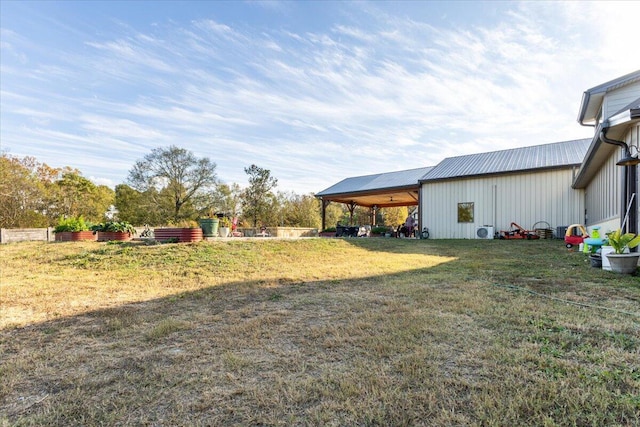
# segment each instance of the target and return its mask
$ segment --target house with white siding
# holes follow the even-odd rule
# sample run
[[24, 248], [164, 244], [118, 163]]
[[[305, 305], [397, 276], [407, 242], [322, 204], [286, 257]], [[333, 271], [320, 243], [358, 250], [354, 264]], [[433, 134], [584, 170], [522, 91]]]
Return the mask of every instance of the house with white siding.
[[583, 222], [584, 202], [584, 190], [571, 187], [590, 142], [589, 138], [549, 144], [447, 158], [437, 165], [420, 180], [420, 213], [421, 225], [428, 227], [432, 238], [458, 238], [469, 239], [481, 237], [491, 238], [501, 230], [510, 230], [512, 221], [526, 229], [533, 229], [537, 222], [540, 228], [555, 228]]
[[[577, 121], [582, 125], [594, 127], [594, 134], [584, 160], [573, 183], [573, 188], [585, 191], [585, 223], [588, 229], [598, 225], [606, 232], [619, 228], [626, 217], [625, 230], [638, 233], [638, 206], [637, 199], [638, 179], [636, 166], [640, 141], [640, 70], [584, 91]], [[620, 164], [623, 158], [631, 158], [628, 165]]]
[[[555, 231], [575, 223], [586, 224], [589, 229], [599, 225], [604, 232], [616, 229], [624, 222], [626, 231], [638, 232], [637, 176], [638, 150], [640, 143], [640, 70], [597, 86], [584, 92], [578, 117], [579, 124], [594, 127], [594, 138], [576, 140], [447, 158], [433, 167], [361, 177], [348, 178], [316, 195], [323, 201], [323, 209], [331, 202], [346, 203], [352, 211], [355, 206], [369, 207], [373, 212], [380, 207], [404, 205], [409, 206], [417, 205], [420, 230], [428, 226], [431, 238], [492, 238], [502, 230], [509, 230], [514, 222], [526, 229], [549, 228]], [[417, 172], [425, 172], [418, 180], [416, 187], [411, 181]], [[394, 184], [376, 187], [375, 182]]]

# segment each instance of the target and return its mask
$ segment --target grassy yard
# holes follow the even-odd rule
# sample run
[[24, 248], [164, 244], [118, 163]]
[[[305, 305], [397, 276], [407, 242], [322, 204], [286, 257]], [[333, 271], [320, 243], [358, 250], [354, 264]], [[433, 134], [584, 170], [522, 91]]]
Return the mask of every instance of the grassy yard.
[[0, 425], [105, 425], [432, 426], [470, 425], [487, 426], [640, 426], [640, 279], [591, 268], [584, 254], [568, 252], [561, 241], [417, 241], [372, 238], [232, 241], [179, 245], [76, 243], [27, 243], [0, 245]]

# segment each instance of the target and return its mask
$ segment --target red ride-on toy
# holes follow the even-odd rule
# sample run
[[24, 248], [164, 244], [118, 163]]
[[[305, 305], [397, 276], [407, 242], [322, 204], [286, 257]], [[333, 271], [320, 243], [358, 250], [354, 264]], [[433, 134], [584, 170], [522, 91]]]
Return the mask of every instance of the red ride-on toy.
[[564, 239], [567, 248], [571, 248], [576, 245], [583, 243], [585, 238], [589, 238], [586, 228], [580, 224], [571, 224], [567, 229]]

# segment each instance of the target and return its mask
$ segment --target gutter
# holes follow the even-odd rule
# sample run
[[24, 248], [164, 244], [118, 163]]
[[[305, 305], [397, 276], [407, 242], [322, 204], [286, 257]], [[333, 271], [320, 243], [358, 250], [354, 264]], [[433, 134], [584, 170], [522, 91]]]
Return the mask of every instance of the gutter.
[[585, 113], [588, 106], [589, 100], [590, 102], [591, 92], [589, 91], [585, 91], [587, 92], [583, 92], [581, 107], [578, 118], [577, 119], [578, 123], [582, 126], [589, 127], [594, 127], [596, 126], [595, 122], [594, 124], [586, 124], [583, 122]]

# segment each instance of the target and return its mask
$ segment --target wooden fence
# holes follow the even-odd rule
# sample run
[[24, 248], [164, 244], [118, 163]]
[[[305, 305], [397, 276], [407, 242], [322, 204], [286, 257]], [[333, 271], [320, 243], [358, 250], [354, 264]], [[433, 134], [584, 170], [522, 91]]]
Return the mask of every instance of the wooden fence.
[[53, 232], [53, 228], [49, 227], [50, 228], [33, 228], [11, 229], [0, 229], [0, 243], [8, 243], [24, 241], [54, 241], [55, 237]]
[[[48, 241], [50, 242], [55, 240], [55, 235], [52, 227], [46, 228], [0, 229], [0, 243], [9, 243], [25, 241]], [[290, 227], [267, 227], [268, 234], [272, 237], [288, 238], [307, 237], [318, 237], [318, 229], [312, 228]], [[252, 228], [239, 228], [245, 237], [253, 237], [259, 235], [260, 230]], [[136, 227], [138, 237], [144, 231], [144, 227]]]

